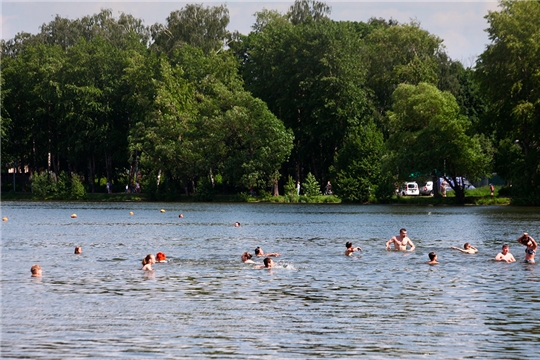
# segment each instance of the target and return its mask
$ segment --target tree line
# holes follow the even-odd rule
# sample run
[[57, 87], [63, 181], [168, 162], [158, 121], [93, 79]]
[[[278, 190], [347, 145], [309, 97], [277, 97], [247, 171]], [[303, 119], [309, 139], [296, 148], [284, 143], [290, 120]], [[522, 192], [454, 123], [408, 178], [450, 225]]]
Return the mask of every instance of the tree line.
[[466, 194], [457, 177], [475, 180], [496, 172], [506, 180], [515, 202], [539, 204], [540, 68], [540, 2], [500, 1], [500, 10], [486, 14], [490, 43], [472, 68], [450, 59], [440, 38], [424, 30], [418, 23], [371, 18], [368, 22], [332, 21], [330, 6], [313, 0], [297, 0], [286, 13], [265, 9], [257, 13], [249, 35], [226, 31], [230, 17], [226, 6], [188, 5], [171, 13], [164, 23], [145, 27], [142, 20], [123, 13], [116, 19], [109, 10], [74, 20], [57, 17], [36, 34], [20, 33], [2, 44], [1, 112], [2, 116], [2, 174], [11, 168], [57, 178], [64, 172], [80, 179], [89, 192], [102, 191], [103, 179], [122, 190], [126, 184], [142, 182], [144, 190], [156, 197], [196, 194], [210, 199], [216, 191], [234, 193], [248, 190], [278, 194], [290, 177], [300, 181], [333, 182], [333, 191], [345, 201], [366, 202], [373, 198], [384, 201], [394, 194], [394, 184], [411, 178], [426, 179], [446, 177], [461, 202]]

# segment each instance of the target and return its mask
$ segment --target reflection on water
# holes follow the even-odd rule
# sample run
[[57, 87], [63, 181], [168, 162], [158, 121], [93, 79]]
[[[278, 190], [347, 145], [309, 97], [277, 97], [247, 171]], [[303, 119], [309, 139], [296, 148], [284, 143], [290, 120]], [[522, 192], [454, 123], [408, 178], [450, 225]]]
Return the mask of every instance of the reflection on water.
[[[536, 264], [500, 263], [491, 260], [506, 241], [515, 257], [522, 261], [525, 249], [514, 241], [525, 230], [540, 239], [540, 215], [535, 208], [495, 207], [425, 207], [332, 205], [93, 203], [2, 203], [2, 214], [10, 219], [2, 224], [2, 358], [153, 357], [175, 358], [214, 357], [314, 358], [323, 357], [413, 358], [433, 355], [443, 359], [473, 357], [519, 359], [536, 356], [540, 348], [540, 275]], [[281, 252], [275, 269], [256, 269], [240, 262], [240, 254], [261, 245], [265, 252]], [[387, 252], [383, 243], [405, 226], [417, 248], [413, 253]], [[169, 262], [155, 264], [152, 274], [139, 270], [145, 254], [165, 251]], [[449, 248], [469, 241], [480, 250], [476, 255], [465, 255]], [[347, 240], [365, 250], [349, 258], [343, 255]], [[43, 268], [43, 278], [30, 278], [30, 266], [38, 262]], [[429, 267], [427, 253], [436, 250], [441, 264]], [[76, 245], [83, 246], [83, 255], [72, 254]], [[243, 225], [239, 228], [233, 227], [236, 220]]]

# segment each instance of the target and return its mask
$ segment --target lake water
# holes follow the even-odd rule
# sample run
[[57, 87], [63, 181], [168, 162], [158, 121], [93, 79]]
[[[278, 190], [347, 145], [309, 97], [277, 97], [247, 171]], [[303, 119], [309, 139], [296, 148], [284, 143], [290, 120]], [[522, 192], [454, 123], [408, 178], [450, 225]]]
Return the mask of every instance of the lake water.
[[[523, 264], [524, 248], [514, 240], [525, 231], [540, 240], [540, 214], [537, 208], [505, 207], [442, 207], [252, 204], [107, 203], [2, 202], [2, 215], [10, 219], [2, 224], [2, 319], [1, 358], [212, 358], [372, 358], [494, 358], [515, 359], [538, 358], [540, 349], [540, 270], [537, 264]], [[257, 269], [240, 261], [241, 253], [261, 246], [265, 252], [280, 252], [275, 269]], [[417, 250], [405, 253], [385, 250], [385, 242], [405, 226]], [[166, 252], [169, 263], [154, 265], [154, 273], [140, 271], [143, 256], [160, 251]], [[518, 262], [509, 264], [492, 260], [506, 241]], [[462, 254], [449, 246], [461, 246], [468, 241], [480, 249], [477, 255]], [[350, 258], [343, 255], [347, 240], [365, 250]], [[31, 278], [30, 267], [37, 262], [43, 267], [43, 278]], [[429, 251], [437, 251], [440, 265], [426, 265]], [[83, 255], [72, 254], [77, 244], [83, 247]], [[243, 224], [239, 229], [232, 226], [236, 220]]]

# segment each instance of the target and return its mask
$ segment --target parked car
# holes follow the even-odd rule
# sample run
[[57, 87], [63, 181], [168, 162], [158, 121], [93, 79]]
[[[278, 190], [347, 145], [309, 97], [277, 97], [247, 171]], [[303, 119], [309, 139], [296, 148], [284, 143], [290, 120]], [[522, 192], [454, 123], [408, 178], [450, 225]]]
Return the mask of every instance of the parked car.
[[427, 181], [420, 187], [419, 191], [421, 195], [427, 195], [432, 196], [434, 195], [433, 188], [433, 181]]
[[415, 182], [405, 182], [400, 188], [400, 189], [399, 193], [403, 196], [415, 196], [419, 195], [419, 191], [418, 184]]

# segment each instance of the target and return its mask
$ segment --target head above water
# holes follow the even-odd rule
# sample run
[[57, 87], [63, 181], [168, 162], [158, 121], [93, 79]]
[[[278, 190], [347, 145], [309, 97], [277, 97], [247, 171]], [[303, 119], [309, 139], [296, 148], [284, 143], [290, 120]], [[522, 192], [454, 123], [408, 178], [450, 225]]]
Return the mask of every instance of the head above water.
[[166, 255], [162, 252], [158, 252], [156, 255], [156, 261], [162, 261], [166, 260]]
[[400, 235], [402, 235], [406, 236], [407, 232], [408, 231], [404, 228], [401, 228], [400, 231]]
[[155, 256], [152, 254], [148, 254], [142, 261], [142, 265], [153, 264], [155, 263]]
[[352, 242], [347, 242], [346, 244], [346, 248], [348, 248], [352, 247]]
[[466, 250], [470, 248], [471, 246], [468, 242], [464, 244], [464, 249], [466, 249]]
[[274, 262], [272, 258], [268, 257], [263, 260], [264, 264], [265, 267], [267, 268], [271, 268], [273, 266]]
[[36, 264], [34, 264], [31, 268], [31, 273], [33, 277], [41, 277], [42, 275], [42, 267], [40, 265]]
[[436, 259], [437, 255], [435, 252], [431, 252], [428, 254], [430, 261], [434, 261]]
[[82, 247], [80, 246], [76, 246], [74, 252], [74, 254], [82, 254]]
[[262, 255], [263, 253], [262, 249], [259, 247], [257, 247], [254, 252], [255, 252], [255, 255]]

